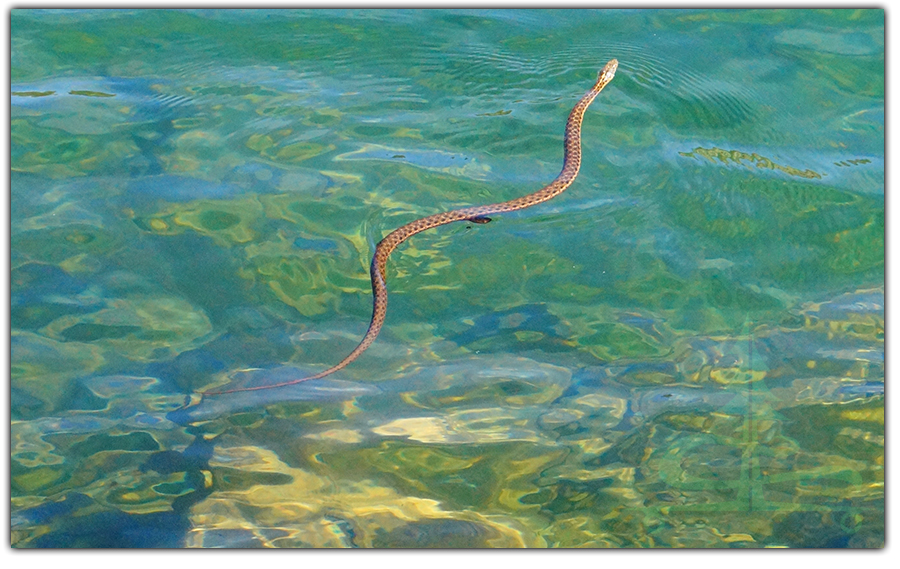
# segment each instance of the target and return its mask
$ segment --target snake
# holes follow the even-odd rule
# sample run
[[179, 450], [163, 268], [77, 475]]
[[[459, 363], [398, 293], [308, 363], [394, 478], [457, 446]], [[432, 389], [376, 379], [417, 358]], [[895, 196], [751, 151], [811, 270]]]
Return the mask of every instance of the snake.
[[340, 362], [321, 372], [301, 378], [268, 385], [244, 387], [221, 391], [206, 391], [203, 395], [218, 395], [239, 392], [277, 388], [326, 377], [346, 367], [366, 351], [376, 339], [383, 326], [387, 312], [388, 296], [386, 284], [386, 265], [389, 257], [396, 248], [411, 237], [424, 231], [458, 221], [468, 221], [476, 223], [486, 223], [490, 221], [489, 215], [525, 209], [549, 200], [564, 192], [576, 179], [581, 163], [581, 129], [585, 111], [601, 91], [613, 79], [619, 63], [613, 58], [602, 68], [594, 85], [576, 104], [569, 115], [564, 132], [564, 156], [562, 169], [557, 177], [549, 184], [537, 191], [515, 199], [499, 203], [462, 208], [427, 216], [408, 223], [391, 232], [376, 245], [370, 269], [371, 283], [373, 294], [373, 312], [367, 331], [358, 345]]

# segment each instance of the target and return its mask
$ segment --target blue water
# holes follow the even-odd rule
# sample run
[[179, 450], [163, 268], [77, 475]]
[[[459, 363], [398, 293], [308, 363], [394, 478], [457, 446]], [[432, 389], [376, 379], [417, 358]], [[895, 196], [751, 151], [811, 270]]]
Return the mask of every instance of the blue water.
[[[884, 547], [884, 12], [880, 10], [246, 10], [13, 10], [11, 18], [11, 544], [22, 548], [131, 547]], [[368, 269], [375, 243], [405, 222], [453, 208], [505, 201], [538, 190], [559, 172], [567, 113], [612, 57], [620, 70], [584, 115], [582, 172], [569, 190], [543, 205], [494, 217], [489, 224], [459, 223], [418, 234], [396, 250], [388, 263], [389, 311], [381, 336], [359, 360], [323, 381], [205, 398], [202, 391], [274, 384], [333, 366], [359, 342], [372, 315]]]

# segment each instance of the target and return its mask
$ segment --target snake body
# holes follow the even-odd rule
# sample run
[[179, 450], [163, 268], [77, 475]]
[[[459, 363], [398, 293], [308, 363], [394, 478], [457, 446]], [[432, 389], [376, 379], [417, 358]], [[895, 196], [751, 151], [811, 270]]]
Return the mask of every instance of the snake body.
[[561, 172], [551, 183], [538, 191], [506, 202], [463, 208], [436, 214], [415, 220], [393, 231], [377, 244], [370, 268], [373, 297], [373, 314], [367, 331], [357, 347], [337, 364], [321, 372], [294, 380], [268, 385], [238, 388], [224, 391], [205, 392], [204, 395], [213, 395], [276, 388], [322, 378], [341, 370], [355, 360], [374, 342], [382, 327], [385, 319], [388, 299], [385, 271], [388, 258], [397, 247], [415, 234], [453, 222], [466, 220], [478, 222], [488, 221], [484, 216], [524, 209], [549, 200], [566, 190], [574, 181], [579, 171], [581, 162], [581, 127], [585, 111], [604, 87], [613, 79], [618, 63], [614, 58], [603, 67], [594, 86], [579, 100], [571, 112], [566, 124], [564, 139], [564, 160]]

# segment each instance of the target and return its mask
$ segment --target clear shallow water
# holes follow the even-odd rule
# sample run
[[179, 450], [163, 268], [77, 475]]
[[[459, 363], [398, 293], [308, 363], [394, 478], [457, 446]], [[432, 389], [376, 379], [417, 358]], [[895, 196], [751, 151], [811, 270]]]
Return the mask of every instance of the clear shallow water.
[[[12, 15], [11, 173], [12, 544], [18, 547], [766, 547], [881, 547], [884, 541], [884, 21], [883, 11], [300, 11], [16, 11]], [[611, 57], [620, 59], [619, 74], [586, 113], [582, 173], [570, 190], [546, 204], [478, 225], [457, 224], [418, 235], [400, 248], [389, 262], [390, 305], [386, 327], [370, 351], [327, 382], [202, 400], [198, 392], [228, 383], [263, 384], [332, 365], [357, 344], [371, 316], [368, 266], [373, 244], [396, 226], [437, 211], [510, 199], [536, 190], [558, 173], [566, 114]]]

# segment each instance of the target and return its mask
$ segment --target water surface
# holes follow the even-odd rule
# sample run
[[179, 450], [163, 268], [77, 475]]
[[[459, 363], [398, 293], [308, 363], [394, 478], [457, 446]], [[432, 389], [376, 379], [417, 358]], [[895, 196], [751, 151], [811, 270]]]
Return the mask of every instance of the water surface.
[[[646, 11], [142, 11], [16, 10], [12, 12], [11, 175], [12, 545], [22, 547], [880, 547], [884, 544], [884, 14], [882, 10]], [[199, 392], [224, 386], [273, 383], [335, 364], [358, 343], [372, 315], [368, 265], [375, 242], [403, 223], [451, 208], [509, 200], [539, 189], [559, 172], [567, 113], [612, 57], [620, 60], [619, 74], [586, 112], [582, 172], [570, 190], [546, 204], [477, 224], [460, 223], [420, 234], [399, 248], [389, 262], [390, 311], [379, 340], [355, 363], [323, 382], [202, 399]]]

